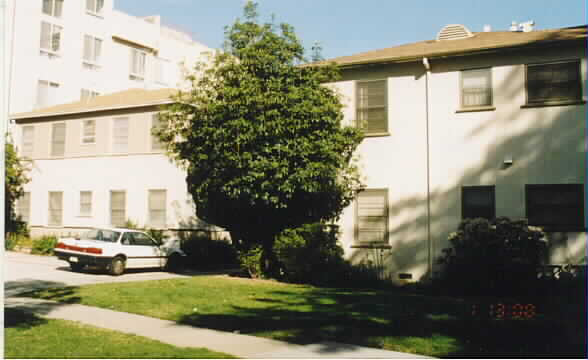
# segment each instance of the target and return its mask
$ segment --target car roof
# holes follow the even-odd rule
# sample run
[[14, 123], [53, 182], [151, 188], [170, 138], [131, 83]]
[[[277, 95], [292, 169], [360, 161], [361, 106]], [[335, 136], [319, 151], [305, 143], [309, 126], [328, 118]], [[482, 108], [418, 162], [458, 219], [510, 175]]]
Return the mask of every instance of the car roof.
[[99, 228], [95, 228], [92, 230], [103, 230], [121, 232], [144, 232], [144, 231], [136, 229], [120, 228], [105, 227], [101, 227]]

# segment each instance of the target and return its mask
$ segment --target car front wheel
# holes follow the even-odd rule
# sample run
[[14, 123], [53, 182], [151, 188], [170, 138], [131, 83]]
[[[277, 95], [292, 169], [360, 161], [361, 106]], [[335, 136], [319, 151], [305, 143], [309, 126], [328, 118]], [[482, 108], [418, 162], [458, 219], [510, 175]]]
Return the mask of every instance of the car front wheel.
[[118, 276], [123, 274], [125, 269], [125, 264], [124, 260], [120, 257], [115, 257], [112, 261], [109, 268], [109, 271], [111, 275]]
[[77, 272], [81, 272], [84, 267], [84, 265], [78, 263], [74, 263], [70, 262], [69, 265], [72, 271]]

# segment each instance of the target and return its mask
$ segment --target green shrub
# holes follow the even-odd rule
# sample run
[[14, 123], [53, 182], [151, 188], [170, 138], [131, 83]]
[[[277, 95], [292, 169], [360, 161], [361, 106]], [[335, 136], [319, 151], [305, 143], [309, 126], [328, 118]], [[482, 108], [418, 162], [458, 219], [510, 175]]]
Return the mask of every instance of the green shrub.
[[239, 263], [237, 257], [237, 253], [233, 246], [228, 241], [220, 240], [213, 240], [205, 233], [197, 232], [186, 236], [182, 236], [181, 247], [187, 256], [186, 261], [186, 266], [200, 270], [205, 270], [218, 269], [230, 267], [237, 267]]
[[242, 251], [239, 253], [238, 258], [242, 268], [253, 278], [262, 278], [262, 273], [261, 264], [262, 248], [259, 246], [255, 246], [248, 250]]
[[31, 254], [44, 255], [53, 255], [53, 250], [58, 241], [57, 237], [53, 236], [48, 236], [46, 235], [34, 240], [32, 245]]
[[139, 230], [141, 229], [137, 222], [135, 222], [131, 219], [127, 219], [123, 226], [123, 228], [130, 229]]
[[5, 239], [5, 250], [11, 251], [15, 249], [15, 248], [18, 244], [20, 239], [19, 240], [19, 235], [11, 233], [7, 233]]
[[160, 230], [148, 228], [145, 231], [149, 236], [159, 244], [163, 244], [164, 240], [168, 238], [168, 237], [164, 232], [163, 230]]
[[324, 225], [316, 222], [315, 224], [307, 224], [295, 229], [287, 229], [278, 236], [274, 245], [274, 250], [281, 267], [281, 275], [283, 280], [291, 282], [327, 285], [337, 270], [343, 262], [343, 250], [338, 243], [338, 227], [334, 225]]
[[443, 254], [437, 261], [444, 266], [441, 273], [441, 283], [444, 288], [461, 294], [482, 295], [513, 295], [531, 292], [536, 283], [537, 269], [546, 259], [547, 247], [542, 230], [538, 228], [530, 227], [526, 220], [511, 220], [507, 218], [500, 218], [490, 221], [480, 218], [476, 219], [466, 219], [461, 222], [457, 232], [451, 233], [448, 239], [452, 246], [443, 250]]

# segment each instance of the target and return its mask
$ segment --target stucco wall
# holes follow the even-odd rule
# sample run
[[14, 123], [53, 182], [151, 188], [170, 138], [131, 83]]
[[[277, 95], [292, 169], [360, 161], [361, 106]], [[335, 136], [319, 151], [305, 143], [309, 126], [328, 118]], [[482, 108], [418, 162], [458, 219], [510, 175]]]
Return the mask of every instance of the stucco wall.
[[[425, 71], [422, 63], [412, 63], [351, 68], [343, 72], [343, 81], [335, 85], [346, 99], [345, 119], [349, 124], [355, 117], [354, 82], [358, 80], [388, 79], [388, 123], [390, 136], [366, 137], [357, 151], [363, 176], [368, 188], [389, 188], [389, 243], [391, 248], [387, 263], [393, 279], [398, 280], [398, 273], [410, 273], [415, 281], [430, 272], [429, 266], [447, 244], [447, 235], [456, 229], [461, 219], [461, 187], [469, 185], [496, 185], [496, 216], [525, 217], [525, 184], [586, 183], [586, 104], [529, 108], [520, 107], [526, 103], [525, 84], [525, 64], [581, 58], [583, 98], [586, 99], [586, 57], [584, 48], [553, 48], [438, 60], [430, 59], [431, 71], [428, 77], [429, 167], [431, 250], [427, 233], [427, 133]], [[460, 70], [492, 66], [493, 101], [494, 111], [456, 112], [460, 107]], [[558, 263], [585, 261], [586, 232], [551, 234], [551, 262]], [[360, 259], [369, 251], [353, 248], [354, 204], [344, 211], [341, 221], [343, 233], [341, 238], [349, 258]], [[506, 157], [514, 159], [512, 166], [503, 166]]]

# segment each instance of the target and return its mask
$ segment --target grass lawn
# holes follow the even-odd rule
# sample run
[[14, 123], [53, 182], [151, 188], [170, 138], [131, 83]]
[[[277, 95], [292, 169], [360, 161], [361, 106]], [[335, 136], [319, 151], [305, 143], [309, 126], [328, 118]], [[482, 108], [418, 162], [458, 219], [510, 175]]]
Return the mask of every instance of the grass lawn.
[[73, 321], [46, 319], [18, 310], [5, 308], [5, 319], [4, 346], [5, 358], [231, 358], [231, 355], [215, 352], [202, 348], [181, 348], [146, 338], [98, 328], [81, 324]]
[[577, 323], [572, 325], [571, 332], [577, 334], [570, 337], [570, 326], [566, 326], [567, 313], [537, 304], [537, 315], [529, 320], [506, 320], [480, 319], [471, 317], [472, 305], [479, 303], [479, 299], [446, 298], [411, 294], [401, 291], [390, 291], [322, 288], [265, 281], [217, 276], [200, 276], [191, 278], [129, 283], [103, 284], [38, 291], [27, 295], [53, 300], [78, 303], [145, 315], [202, 327], [272, 338], [301, 344], [328, 341], [342, 342], [438, 357], [481, 357], [488, 358], [507, 357], [586, 357], [585, 343], [579, 345], [577, 339], [585, 339], [585, 312], [572, 317]]

